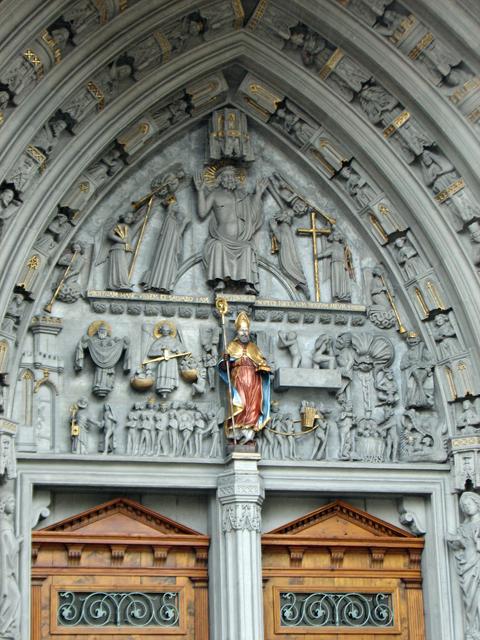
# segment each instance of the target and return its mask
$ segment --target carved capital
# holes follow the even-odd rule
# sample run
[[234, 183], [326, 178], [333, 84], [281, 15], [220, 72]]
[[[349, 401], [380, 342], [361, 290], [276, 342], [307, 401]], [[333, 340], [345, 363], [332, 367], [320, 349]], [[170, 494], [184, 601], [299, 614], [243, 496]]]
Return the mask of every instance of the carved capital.
[[222, 532], [227, 533], [233, 531], [251, 531], [260, 532], [261, 518], [260, 506], [252, 503], [247, 504], [229, 504], [223, 507], [222, 526]]

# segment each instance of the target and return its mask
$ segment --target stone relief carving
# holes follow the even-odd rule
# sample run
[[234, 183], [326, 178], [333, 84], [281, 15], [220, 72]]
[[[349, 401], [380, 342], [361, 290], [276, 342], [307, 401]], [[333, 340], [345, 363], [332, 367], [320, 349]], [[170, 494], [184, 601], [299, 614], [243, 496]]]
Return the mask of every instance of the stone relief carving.
[[455, 329], [448, 314], [442, 313], [435, 316], [432, 325], [432, 331], [439, 353], [441, 359], [448, 358], [457, 354], [460, 350], [460, 346]]
[[15, 536], [13, 519], [15, 508], [15, 501], [12, 495], [7, 494], [0, 497], [0, 617], [0, 637], [6, 640], [20, 638], [20, 604], [21, 596], [18, 583], [18, 566], [19, 550], [22, 539]]
[[[253, 237], [263, 221], [262, 198], [269, 180], [265, 178], [257, 181], [255, 194], [246, 194], [239, 183], [239, 176], [236, 168], [228, 165], [216, 171], [214, 187], [208, 193], [203, 174], [196, 174], [194, 183], [198, 193], [198, 211], [201, 219], [211, 215], [209, 226], [209, 237], [204, 249], [204, 262], [208, 282], [217, 291], [222, 291], [229, 283], [242, 286], [246, 294], [258, 294], [258, 286], [259, 278], [256, 252], [253, 242]], [[237, 229], [236, 216], [240, 216], [244, 222], [242, 230]]]
[[78, 455], [89, 454], [89, 444], [88, 433], [91, 427], [100, 427], [100, 422], [89, 417], [89, 404], [87, 398], [80, 398], [70, 409], [70, 430], [71, 452]]
[[329, 260], [329, 264], [331, 287], [331, 299], [336, 301], [347, 302], [351, 302], [351, 283], [355, 276], [352, 259], [352, 253], [343, 235], [336, 228], [332, 233], [327, 236], [327, 242], [329, 246], [318, 255], [319, 259], [325, 259]]
[[43, 77], [50, 71], [53, 66], [61, 61], [63, 52], [67, 45], [69, 38], [68, 29], [62, 27], [46, 29], [27, 45], [24, 51], [16, 57], [0, 76], [0, 82], [9, 90], [13, 103], [17, 105], [21, 103]]
[[358, 95], [359, 103], [362, 110], [372, 124], [381, 126], [384, 131], [384, 136], [391, 140], [408, 163], [413, 162], [425, 149], [433, 144], [433, 140], [424, 133], [409, 112], [400, 105], [398, 100], [379, 85], [375, 83], [364, 87]]
[[[181, 252], [183, 232], [191, 222], [180, 208], [174, 194], [178, 187], [178, 179], [176, 175], [171, 176], [162, 176], [163, 184], [171, 185], [169, 189], [171, 192], [163, 203], [163, 221], [154, 258], [148, 271], [143, 275], [142, 282], [144, 290], [158, 291], [164, 293], [172, 293], [178, 272], [179, 256]], [[178, 170], [182, 177], [184, 171]], [[173, 187], [172, 182], [177, 185]]]
[[394, 249], [397, 262], [401, 268], [405, 278], [407, 281], [415, 278], [427, 269], [422, 258], [408, 237], [403, 236], [394, 240]]
[[54, 294], [46, 310], [51, 310], [54, 301], [58, 300], [65, 303], [71, 304], [77, 301], [82, 295], [83, 288], [80, 282], [81, 275], [86, 265], [87, 261], [85, 254], [85, 245], [79, 241], [73, 241], [69, 249], [58, 259], [57, 266], [61, 268], [56, 279], [54, 281], [52, 287]]
[[17, 431], [17, 426], [15, 422], [0, 417], [0, 485], [6, 480], [13, 480], [16, 476], [16, 464], [15, 443], [15, 439]]
[[[80, 44], [85, 38], [89, 36], [102, 26], [106, 24], [125, 9], [127, 5], [121, 0], [107, 0], [99, 4], [93, 3], [89, 0], [80, 0], [77, 2], [71, 3], [63, 10], [61, 18], [68, 24], [73, 34], [73, 39], [76, 44]], [[137, 0], [128, 0], [128, 6], [133, 6]]]
[[456, 419], [456, 424], [457, 430], [466, 435], [471, 434], [471, 435], [480, 433], [478, 430], [480, 429], [480, 414], [477, 410], [475, 402], [471, 400], [464, 400], [461, 405], [461, 409], [458, 413]]
[[338, 176], [343, 180], [342, 185], [354, 201], [358, 209], [361, 209], [369, 204], [374, 198], [376, 194], [373, 188], [369, 183], [366, 177], [360, 173], [360, 171], [350, 165], [347, 165], [341, 169]]
[[223, 453], [223, 427], [224, 413], [223, 408], [209, 407], [205, 409], [193, 401], [164, 403], [157, 404], [152, 396], [145, 402], [136, 402], [127, 416], [126, 425], [127, 434], [126, 451], [127, 455], [183, 457], [221, 457]]
[[433, 407], [434, 403], [434, 398], [433, 359], [428, 349], [425, 344], [415, 332], [409, 332], [406, 339], [407, 351], [401, 358], [400, 367], [403, 373], [403, 397], [406, 409], [414, 408], [419, 409], [424, 408], [429, 409]]
[[222, 507], [222, 529], [225, 534], [233, 531], [245, 531], [260, 532], [261, 528], [261, 513], [259, 505], [252, 503], [242, 503], [240, 504], [227, 504]]
[[10, 333], [15, 333], [20, 323], [27, 306], [26, 301], [22, 295], [18, 293], [14, 293], [8, 305], [2, 325], [2, 329]]
[[13, 188], [6, 185], [0, 190], [0, 238], [2, 237], [3, 231], [6, 226], [7, 221], [15, 217], [16, 213], [18, 212], [18, 208], [21, 202], [17, 197]]
[[95, 74], [92, 79], [73, 96], [62, 104], [58, 112], [58, 117], [64, 119], [68, 127], [73, 133], [77, 133], [84, 126], [100, 111], [108, 104], [117, 98], [120, 93], [132, 82], [132, 68], [130, 64], [123, 61], [119, 58]]
[[126, 337], [113, 337], [111, 327], [105, 320], [99, 320], [92, 323], [89, 327], [86, 335], [82, 337], [77, 346], [75, 353], [75, 369], [78, 373], [83, 369], [86, 350], [94, 363], [94, 375], [92, 387], [92, 392], [99, 397], [104, 397], [112, 391], [115, 383], [115, 368], [123, 355], [123, 368], [125, 373], [131, 370], [130, 349], [130, 340]]

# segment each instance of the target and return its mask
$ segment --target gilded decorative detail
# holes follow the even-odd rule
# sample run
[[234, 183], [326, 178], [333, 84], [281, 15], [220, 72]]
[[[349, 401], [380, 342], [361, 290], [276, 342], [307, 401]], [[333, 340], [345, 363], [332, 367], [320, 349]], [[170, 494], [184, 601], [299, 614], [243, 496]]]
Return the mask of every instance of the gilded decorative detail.
[[252, 83], [249, 85], [249, 89], [253, 95], [259, 95], [265, 98], [272, 103], [273, 108], [276, 109], [282, 101], [280, 97], [274, 94], [264, 87], [264, 86], [257, 83]]
[[388, 138], [409, 120], [411, 116], [410, 112], [404, 111], [395, 118], [389, 126], [385, 128], [383, 132], [384, 138]]
[[433, 42], [434, 38], [433, 34], [431, 32], [427, 32], [421, 39], [413, 49], [408, 53], [408, 57], [413, 60], [416, 60], [422, 51]]
[[270, 113], [265, 109], [259, 105], [253, 100], [249, 97], [248, 96], [244, 96], [245, 101], [249, 106], [255, 110], [263, 117], [269, 118], [270, 117]]
[[338, 47], [333, 53], [319, 72], [319, 76], [322, 80], [326, 80], [330, 74], [341, 60], [342, 60], [344, 56], [344, 52]]
[[247, 28], [251, 30], [255, 30], [259, 23], [262, 19], [265, 13], [268, 4], [268, 0], [260, 0], [248, 24]]
[[92, 81], [87, 82], [87, 89], [91, 94], [97, 101], [98, 105], [98, 110], [100, 111], [104, 109], [105, 105], [105, 98], [103, 93], [99, 87]]
[[16, 423], [5, 418], [0, 418], [0, 429], [4, 432], [9, 433], [13, 435], [15, 435], [17, 431], [17, 425]]
[[455, 437], [452, 437], [451, 442], [452, 449], [459, 449], [468, 448], [472, 446], [480, 446], [480, 436], [472, 436], [470, 437], [463, 437], [459, 438]]
[[42, 174], [46, 167], [46, 162], [47, 158], [39, 149], [32, 145], [28, 145], [27, 149], [27, 153], [39, 164], [39, 170]]
[[436, 287], [431, 281], [427, 281], [426, 286], [430, 294], [437, 305], [439, 309], [445, 310], [446, 308], [445, 304], [442, 299]]
[[94, 3], [99, 13], [100, 20], [100, 24], [105, 25], [108, 21], [108, 9], [106, 5], [106, 0], [94, 0]]
[[413, 28], [417, 23], [417, 19], [413, 15], [409, 15], [402, 21], [399, 28], [394, 32], [390, 38], [390, 40], [393, 44], [397, 45], [411, 32]]
[[454, 379], [452, 370], [450, 366], [446, 365], [445, 368], [445, 373], [450, 392], [451, 396], [451, 400], [455, 401], [458, 397], [458, 394]]
[[369, 214], [369, 219], [370, 223], [374, 228], [380, 236], [381, 238], [384, 242], [388, 242], [388, 235], [386, 234], [384, 229], [378, 220], [376, 216], [372, 213]]
[[41, 80], [44, 76], [44, 70], [43, 63], [34, 51], [28, 48], [23, 54], [24, 58], [34, 66], [36, 72], [37, 80]]
[[153, 34], [155, 39], [158, 43], [160, 47], [162, 54], [162, 59], [163, 63], [167, 63], [170, 60], [171, 56], [172, 47], [167, 37], [162, 33], [162, 32], [158, 31]]
[[447, 188], [439, 193], [435, 196], [435, 200], [440, 203], [442, 203], [448, 199], [466, 186], [463, 178], [460, 178], [447, 187]]
[[17, 286], [22, 289], [28, 290], [35, 276], [35, 272], [40, 268], [41, 262], [40, 258], [37, 254], [33, 254], [28, 260], [25, 265], [26, 269], [23, 281], [19, 282]]
[[4, 122], [4, 113], [0, 111], [0, 127]]
[[415, 290], [415, 294], [422, 310], [424, 317], [424, 318], [428, 318], [429, 314], [429, 309], [427, 304], [422, 293], [418, 287], [416, 287]]
[[454, 92], [449, 96], [450, 101], [457, 104], [465, 97], [474, 90], [480, 87], [480, 77], [477, 76], [467, 81], [462, 87], [461, 87]]
[[119, 0], [119, 9], [120, 13], [123, 13], [128, 7], [128, 0]]
[[480, 118], [480, 107], [478, 107], [467, 116], [468, 120], [473, 124], [475, 124]]
[[88, 193], [90, 189], [90, 186], [88, 182], [81, 182], [79, 185], [79, 190], [82, 192]]
[[235, 17], [234, 26], [235, 29], [239, 29], [243, 26], [245, 15], [244, 9], [241, 0], [232, 0], [232, 8], [234, 12]]

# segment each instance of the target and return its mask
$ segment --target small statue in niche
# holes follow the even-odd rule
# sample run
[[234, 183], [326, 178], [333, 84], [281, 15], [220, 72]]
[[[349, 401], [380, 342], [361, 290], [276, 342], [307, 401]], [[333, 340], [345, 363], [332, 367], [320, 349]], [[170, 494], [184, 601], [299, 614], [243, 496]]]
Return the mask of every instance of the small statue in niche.
[[317, 338], [312, 355], [313, 369], [336, 369], [336, 359], [333, 350], [333, 342], [331, 337], [325, 334], [322, 334]]
[[418, 252], [406, 236], [403, 236], [394, 241], [394, 246], [396, 250], [396, 259], [401, 268], [404, 270], [406, 280], [412, 279], [418, 276], [425, 268], [423, 261], [418, 254]]
[[115, 452], [117, 447], [116, 431], [117, 429], [118, 421], [110, 404], [105, 402], [103, 410], [103, 417], [100, 423], [100, 428], [103, 432], [104, 439], [103, 446], [101, 450], [104, 455]]
[[[258, 431], [262, 430], [270, 420], [270, 376], [271, 370], [257, 345], [250, 338], [250, 320], [247, 314], [241, 311], [235, 320], [236, 338], [227, 345], [225, 357], [219, 366], [219, 373], [224, 382], [229, 386], [232, 402], [228, 408], [230, 414], [227, 418], [228, 431], [227, 436], [234, 439], [241, 438], [241, 444], [252, 441]], [[227, 367], [230, 373], [230, 383], [228, 374]]]
[[345, 180], [345, 187], [347, 192], [357, 204], [358, 208], [360, 209], [368, 205], [375, 196], [375, 192], [365, 177], [362, 176], [350, 166], [346, 165], [341, 170], [338, 175]]
[[456, 332], [447, 314], [438, 314], [435, 318], [432, 327], [432, 333], [439, 350], [441, 358], [448, 358], [458, 353], [459, 349], [459, 343], [456, 336]]
[[343, 235], [336, 229], [332, 233], [327, 236], [327, 242], [330, 246], [318, 255], [318, 259], [330, 259], [331, 298], [335, 301], [347, 302], [351, 302], [351, 283], [354, 278], [354, 274], [352, 262], [352, 255]]
[[434, 152], [426, 148], [420, 157], [422, 175], [425, 185], [431, 188], [435, 195], [448, 188], [458, 177], [458, 175], [450, 161], [442, 154]]
[[[228, 165], [216, 171], [214, 188], [207, 195], [203, 173], [197, 174], [194, 180], [198, 195], [198, 212], [201, 220], [213, 212], [209, 225], [209, 237], [205, 244], [203, 257], [207, 275], [207, 281], [217, 291], [223, 290], [229, 282], [242, 286], [247, 294], [257, 294], [259, 280], [257, 258], [253, 237], [262, 224], [262, 197], [269, 181], [266, 177], [257, 181], [255, 194], [249, 194], [239, 187], [240, 178], [235, 166]], [[238, 220], [243, 221], [240, 226]]]
[[415, 332], [409, 332], [406, 341], [408, 350], [402, 357], [400, 364], [400, 368], [403, 373], [404, 383], [403, 395], [406, 408], [433, 408], [434, 402], [433, 360], [425, 344]]
[[[161, 229], [152, 262], [149, 270], [144, 275], [141, 283], [146, 291], [157, 291], [163, 293], [172, 293], [178, 273], [179, 257], [181, 253], [183, 235], [190, 221], [180, 209], [175, 195], [170, 194], [162, 204], [165, 212]], [[163, 176], [162, 180], [167, 185], [174, 181], [178, 189], [178, 178], [174, 175], [170, 180], [168, 176]]]
[[86, 398], [82, 398], [70, 408], [71, 417], [70, 422], [71, 452], [78, 455], [83, 455], [88, 453], [88, 432], [91, 426], [100, 427], [99, 423], [88, 416], [88, 402]]
[[471, 194], [467, 187], [465, 187], [456, 192], [449, 200], [449, 207], [454, 215], [454, 223], [457, 231], [461, 231], [476, 221], [480, 220], [480, 207], [473, 199]]
[[288, 350], [288, 352], [291, 358], [291, 368], [300, 368], [302, 359], [297, 333], [294, 331], [278, 331], [278, 344], [279, 348]]
[[118, 221], [113, 226], [109, 226], [107, 230], [106, 238], [111, 244], [107, 255], [103, 252], [96, 264], [99, 265], [108, 260], [108, 272], [106, 289], [114, 291], [132, 291], [133, 286], [129, 272], [130, 266], [128, 256], [133, 252], [132, 243], [143, 221], [143, 217], [137, 218], [133, 212], [127, 212], [119, 217]]
[[457, 416], [456, 425], [458, 430], [465, 434], [477, 434], [480, 429], [480, 414], [478, 413], [474, 404], [471, 400], [464, 400], [462, 403], [462, 412]]
[[[381, 125], [384, 129], [390, 126], [394, 120], [402, 114], [404, 110], [399, 103], [397, 98], [388, 93], [384, 88], [374, 84], [364, 87], [359, 95], [360, 106], [371, 123]], [[433, 141], [423, 132], [413, 118], [411, 117], [395, 130], [391, 137], [394, 144], [398, 146], [404, 157], [407, 162], [411, 163], [423, 152], [424, 148], [431, 145]]]
[[22, 538], [15, 535], [13, 519], [15, 508], [15, 500], [12, 494], [0, 498], [0, 637], [9, 640], [13, 640], [20, 637], [20, 610], [21, 596], [18, 584], [18, 565], [19, 551]]
[[2, 324], [2, 329], [8, 332], [14, 332], [18, 327], [24, 314], [27, 304], [23, 296], [18, 293], [14, 293], [7, 307], [4, 320]]
[[6, 221], [8, 220], [17, 213], [20, 203], [20, 202], [16, 197], [15, 192], [11, 187], [6, 187], [1, 190], [0, 195], [0, 238], [2, 235], [2, 231]]
[[458, 528], [455, 536], [448, 539], [448, 544], [454, 553], [457, 564], [457, 571], [462, 592], [466, 623], [465, 640], [474, 640], [480, 637], [480, 584], [478, 578], [480, 570], [480, 551], [479, 547], [480, 531], [480, 496], [476, 493], [467, 490], [461, 496], [459, 502], [460, 510], [465, 518]]
[[298, 147], [302, 147], [309, 142], [318, 128], [308, 121], [308, 117], [303, 113], [289, 100], [285, 100], [285, 104], [279, 107], [271, 119], [271, 124], [283, 130], [293, 141]]
[[468, 227], [470, 234], [470, 240], [472, 244], [472, 259], [473, 263], [478, 270], [480, 267], [480, 222], [474, 222]]
[[153, 336], [157, 339], [151, 344], [147, 354], [149, 360], [143, 364], [157, 363], [156, 376], [156, 391], [164, 398], [178, 387], [179, 383], [179, 359], [192, 354], [185, 351], [181, 342], [177, 336], [177, 330], [174, 324], [167, 320], [162, 320], [155, 325]]
[[82, 371], [84, 364], [84, 352], [87, 350], [95, 366], [95, 370], [92, 388], [92, 392], [99, 397], [107, 396], [113, 390], [115, 379], [115, 366], [123, 356], [123, 366], [124, 372], [129, 372], [131, 368], [130, 355], [130, 340], [126, 337], [112, 337], [112, 331], [110, 326], [106, 321], [101, 320], [92, 322], [85, 335], [77, 345], [75, 356], [75, 371]]

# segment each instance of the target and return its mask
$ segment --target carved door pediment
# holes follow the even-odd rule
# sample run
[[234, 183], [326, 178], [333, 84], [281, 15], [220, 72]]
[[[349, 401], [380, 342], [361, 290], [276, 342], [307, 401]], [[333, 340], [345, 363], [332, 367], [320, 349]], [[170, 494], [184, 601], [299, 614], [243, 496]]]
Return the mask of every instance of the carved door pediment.
[[342, 501], [335, 501], [282, 526], [262, 536], [263, 568], [265, 591], [265, 640], [319, 640], [326, 637], [330, 640], [424, 640], [420, 562], [424, 541], [407, 532]]
[[129, 499], [119, 498], [32, 533], [32, 640], [101, 638], [108, 640], [119, 637], [147, 640], [166, 635], [171, 640], [208, 640], [208, 578], [207, 567], [209, 538]]

